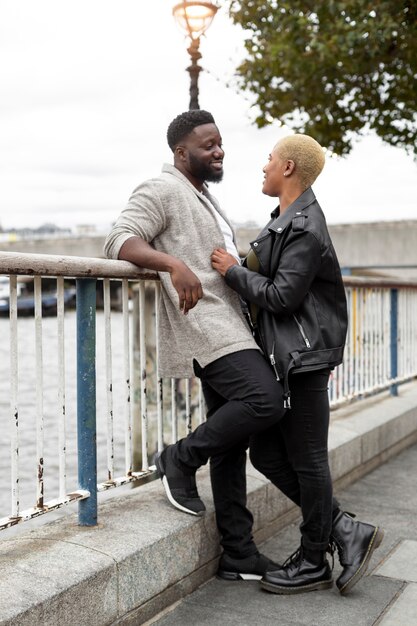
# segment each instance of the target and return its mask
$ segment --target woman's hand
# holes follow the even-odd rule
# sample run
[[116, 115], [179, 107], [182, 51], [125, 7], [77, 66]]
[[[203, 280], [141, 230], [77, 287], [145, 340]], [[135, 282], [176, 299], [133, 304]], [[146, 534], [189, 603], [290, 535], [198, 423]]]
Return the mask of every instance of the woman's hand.
[[235, 257], [222, 248], [217, 248], [212, 252], [211, 259], [212, 267], [216, 270], [224, 277], [228, 269], [234, 265], [238, 265], [238, 262]]

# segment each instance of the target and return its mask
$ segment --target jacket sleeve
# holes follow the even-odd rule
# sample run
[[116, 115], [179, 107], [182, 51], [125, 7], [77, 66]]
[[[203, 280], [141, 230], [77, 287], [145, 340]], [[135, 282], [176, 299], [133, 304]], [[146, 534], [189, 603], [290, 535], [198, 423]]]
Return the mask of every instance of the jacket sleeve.
[[227, 272], [225, 278], [227, 284], [247, 300], [277, 315], [287, 316], [297, 310], [308, 292], [321, 264], [321, 254], [320, 245], [313, 233], [306, 231], [290, 234], [283, 250], [275, 276], [270, 278], [241, 266], [232, 266]]
[[128, 203], [113, 226], [105, 241], [104, 248], [104, 253], [107, 258], [117, 259], [121, 248], [125, 241], [133, 236], [138, 236], [150, 243], [166, 226], [166, 218], [163, 204], [156, 185], [152, 180], [143, 183], [133, 191]]

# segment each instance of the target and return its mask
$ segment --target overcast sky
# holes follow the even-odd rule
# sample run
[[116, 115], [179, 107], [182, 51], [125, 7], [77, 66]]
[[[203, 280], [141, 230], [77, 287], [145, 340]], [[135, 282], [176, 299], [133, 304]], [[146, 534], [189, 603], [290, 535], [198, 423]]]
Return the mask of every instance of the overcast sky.
[[[189, 63], [185, 38], [174, 22], [171, 11], [175, 2], [168, 0], [18, 0], [0, 0], [0, 225], [4, 228], [34, 226], [51, 221], [62, 227], [74, 227], [79, 224], [96, 224], [100, 230], [106, 230], [123, 208], [132, 190], [142, 179], [159, 174], [163, 162], [173, 160], [165, 139], [167, 125], [179, 113], [189, 108], [189, 76], [185, 69]], [[220, 9], [201, 44], [203, 71], [200, 76], [200, 106], [212, 112], [222, 133], [226, 155], [224, 181], [211, 189], [235, 224], [250, 220], [263, 224], [276, 202], [262, 195], [262, 168], [272, 147], [280, 137], [292, 131], [274, 126], [259, 130], [250, 122], [254, 117], [249, 100], [226, 85], [233, 81], [233, 71], [244, 55], [242, 32], [229, 21], [225, 11]], [[385, 146], [375, 136], [361, 140], [348, 158], [329, 160], [314, 189], [330, 223], [408, 219], [417, 219], [417, 165], [404, 151]]]

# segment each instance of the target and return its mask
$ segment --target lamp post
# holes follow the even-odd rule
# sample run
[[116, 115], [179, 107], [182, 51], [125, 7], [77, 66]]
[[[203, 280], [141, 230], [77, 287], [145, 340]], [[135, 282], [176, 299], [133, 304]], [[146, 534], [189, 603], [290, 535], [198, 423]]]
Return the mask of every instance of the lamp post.
[[213, 3], [186, 0], [174, 6], [172, 10], [173, 15], [177, 23], [189, 38], [190, 44], [187, 50], [191, 58], [191, 64], [187, 69], [190, 75], [190, 100], [189, 109], [199, 109], [198, 94], [198, 80], [199, 74], [202, 68], [198, 63], [202, 56], [199, 50], [200, 38], [206, 31], [210, 25], [218, 9]]

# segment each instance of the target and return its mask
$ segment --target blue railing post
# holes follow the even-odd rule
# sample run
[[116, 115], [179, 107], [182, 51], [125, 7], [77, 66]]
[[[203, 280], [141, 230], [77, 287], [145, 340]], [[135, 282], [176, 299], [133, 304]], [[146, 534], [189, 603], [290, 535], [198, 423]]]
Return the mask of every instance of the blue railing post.
[[[391, 289], [390, 292], [390, 361], [391, 369], [390, 376], [394, 381], [398, 375], [398, 289]], [[398, 383], [394, 382], [390, 387], [390, 394], [394, 396], [398, 396]]]
[[76, 279], [77, 341], [77, 430], [78, 452], [78, 476], [79, 488], [90, 491], [90, 495], [87, 499], [79, 501], [78, 520], [80, 526], [93, 526], [97, 524], [97, 461], [96, 438], [96, 350], [95, 339], [96, 309], [96, 279]]

